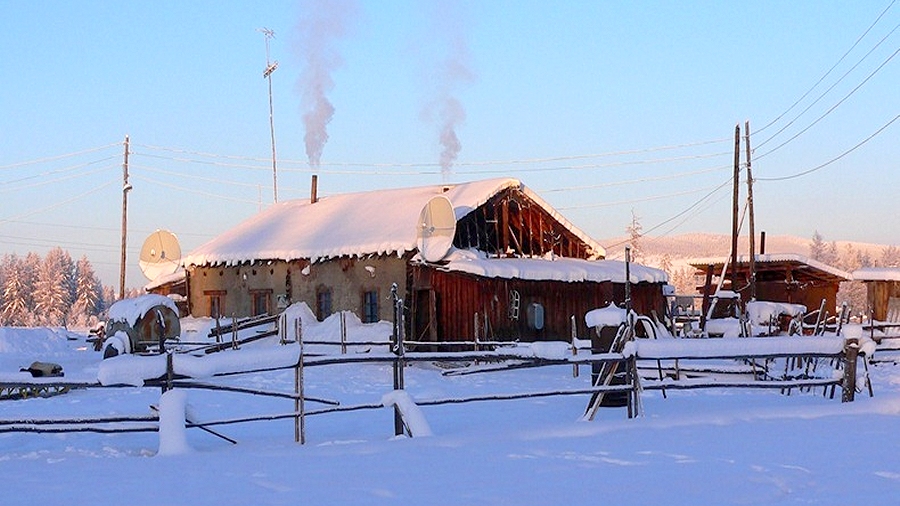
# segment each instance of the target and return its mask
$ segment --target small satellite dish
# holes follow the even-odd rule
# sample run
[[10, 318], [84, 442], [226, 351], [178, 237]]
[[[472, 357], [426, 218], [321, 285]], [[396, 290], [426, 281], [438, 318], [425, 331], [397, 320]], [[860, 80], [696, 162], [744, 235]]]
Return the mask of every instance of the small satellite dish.
[[447, 197], [440, 195], [434, 197], [425, 205], [420, 214], [417, 233], [417, 246], [420, 254], [425, 261], [434, 263], [442, 260], [449, 252], [452, 247], [456, 226], [456, 219], [452, 204]]
[[152, 281], [161, 276], [174, 273], [180, 267], [181, 253], [179, 242], [174, 234], [165, 230], [157, 230], [147, 237], [142, 246], [139, 257], [139, 265], [144, 275]]

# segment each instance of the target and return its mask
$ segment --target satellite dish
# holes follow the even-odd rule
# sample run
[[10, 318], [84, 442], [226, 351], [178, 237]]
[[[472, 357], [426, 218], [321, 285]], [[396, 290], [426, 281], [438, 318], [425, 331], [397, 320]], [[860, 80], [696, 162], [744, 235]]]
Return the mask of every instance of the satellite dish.
[[165, 230], [157, 230], [147, 237], [142, 246], [139, 257], [139, 265], [144, 275], [152, 281], [161, 276], [174, 273], [180, 267], [181, 253], [179, 242], [174, 234]]
[[425, 205], [420, 214], [417, 232], [417, 246], [420, 254], [426, 262], [438, 262], [446, 256], [452, 247], [456, 226], [456, 219], [452, 204], [447, 197], [440, 195], [434, 197]]

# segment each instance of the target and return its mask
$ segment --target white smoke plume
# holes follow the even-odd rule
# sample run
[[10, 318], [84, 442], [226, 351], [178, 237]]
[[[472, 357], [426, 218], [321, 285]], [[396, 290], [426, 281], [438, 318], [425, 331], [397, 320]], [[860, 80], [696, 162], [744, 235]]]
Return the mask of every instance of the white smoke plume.
[[343, 62], [337, 47], [340, 40], [346, 35], [350, 23], [358, 10], [356, 2], [349, 0], [311, 0], [303, 3], [297, 34], [297, 49], [304, 68], [298, 81], [305, 132], [304, 141], [309, 165], [314, 168], [319, 167], [328, 135], [327, 127], [335, 112], [335, 108], [328, 98], [328, 94], [334, 87], [333, 73]]
[[445, 179], [449, 176], [461, 150], [462, 145], [457, 134], [457, 129], [466, 119], [465, 108], [457, 96], [462, 86], [474, 80], [474, 75], [468, 66], [469, 53], [466, 41], [465, 24], [456, 2], [437, 2], [435, 12], [436, 28], [431, 35], [442, 40], [435, 41], [444, 55], [435, 59], [437, 66], [435, 74], [436, 83], [436, 98], [431, 105], [436, 111], [436, 115], [439, 122], [439, 140], [442, 150], [439, 158], [442, 174]]

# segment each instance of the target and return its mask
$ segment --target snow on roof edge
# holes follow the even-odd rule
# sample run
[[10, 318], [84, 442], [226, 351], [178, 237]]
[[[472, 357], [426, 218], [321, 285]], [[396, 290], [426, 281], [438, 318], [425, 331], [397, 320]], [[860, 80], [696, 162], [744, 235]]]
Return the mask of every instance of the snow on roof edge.
[[[775, 254], [759, 254], [755, 255], [755, 262], [760, 263], [783, 262], [796, 262], [805, 264], [838, 277], [842, 277], [849, 282], [852, 278], [851, 274], [847, 272], [819, 261], [810, 258], [800, 254], [790, 253], [779, 253]], [[730, 261], [730, 258], [716, 257], [688, 259], [687, 263], [692, 266], [696, 267], [700, 265], [720, 265]], [[749, 255], [738, 255], [737, 263], [749, 263]]]

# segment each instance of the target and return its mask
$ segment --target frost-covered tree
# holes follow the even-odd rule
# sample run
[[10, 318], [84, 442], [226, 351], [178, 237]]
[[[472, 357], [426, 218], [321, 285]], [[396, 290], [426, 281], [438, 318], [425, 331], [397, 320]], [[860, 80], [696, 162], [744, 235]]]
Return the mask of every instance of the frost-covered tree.
[[884, 248], [881, 255], [880, 262], [881, 266], [886, 267], [900, 267], [900, 249], [893, 245], [891, 245]]
[[640, 217], [635, 214], [634, 210], [632, 210], [632, 219], [630, 224], [625, 228], [630, 237], [629, 242], [631, 249], [631, 260], [639, 263], [643, 258], [643, 251], [641, 241], [643, 228], [640, 222]]
[[4, 326], [29, 326], [32, 322], [32, 313], [29, 304], [32, 288], [29, 284], [30, 280], [24, 267], [25, 263], [22, 259], [12, 253], [4, 256], [2, 263], [2, 269], [4, 273], [4, 278], [2, 287], [3, 297], [3, 302], [0, 308], [0, 323]]
[[68, 321], [70, 325], [82, 327], [93, 325], [102, 308], [102, 286], [93, 269], [87, 257], [83, 256], [77, 263], [75, 267], [75, 283], [74, 302], [69, 313]]
[[814, 260], [822, 261], [826, 254], [827, 246], [822, 235], [816, 230], [813, 235], [809, 248], [809, 257]]
[[35, 280], [34, 299], [34, 307], [36, 319], [39, 325], [52, 326], [61, 326], [65, 324], [67, 315], [74, 299], [74, 264], [68, 252], [58, 247], [49, 251], [39, 269]]

